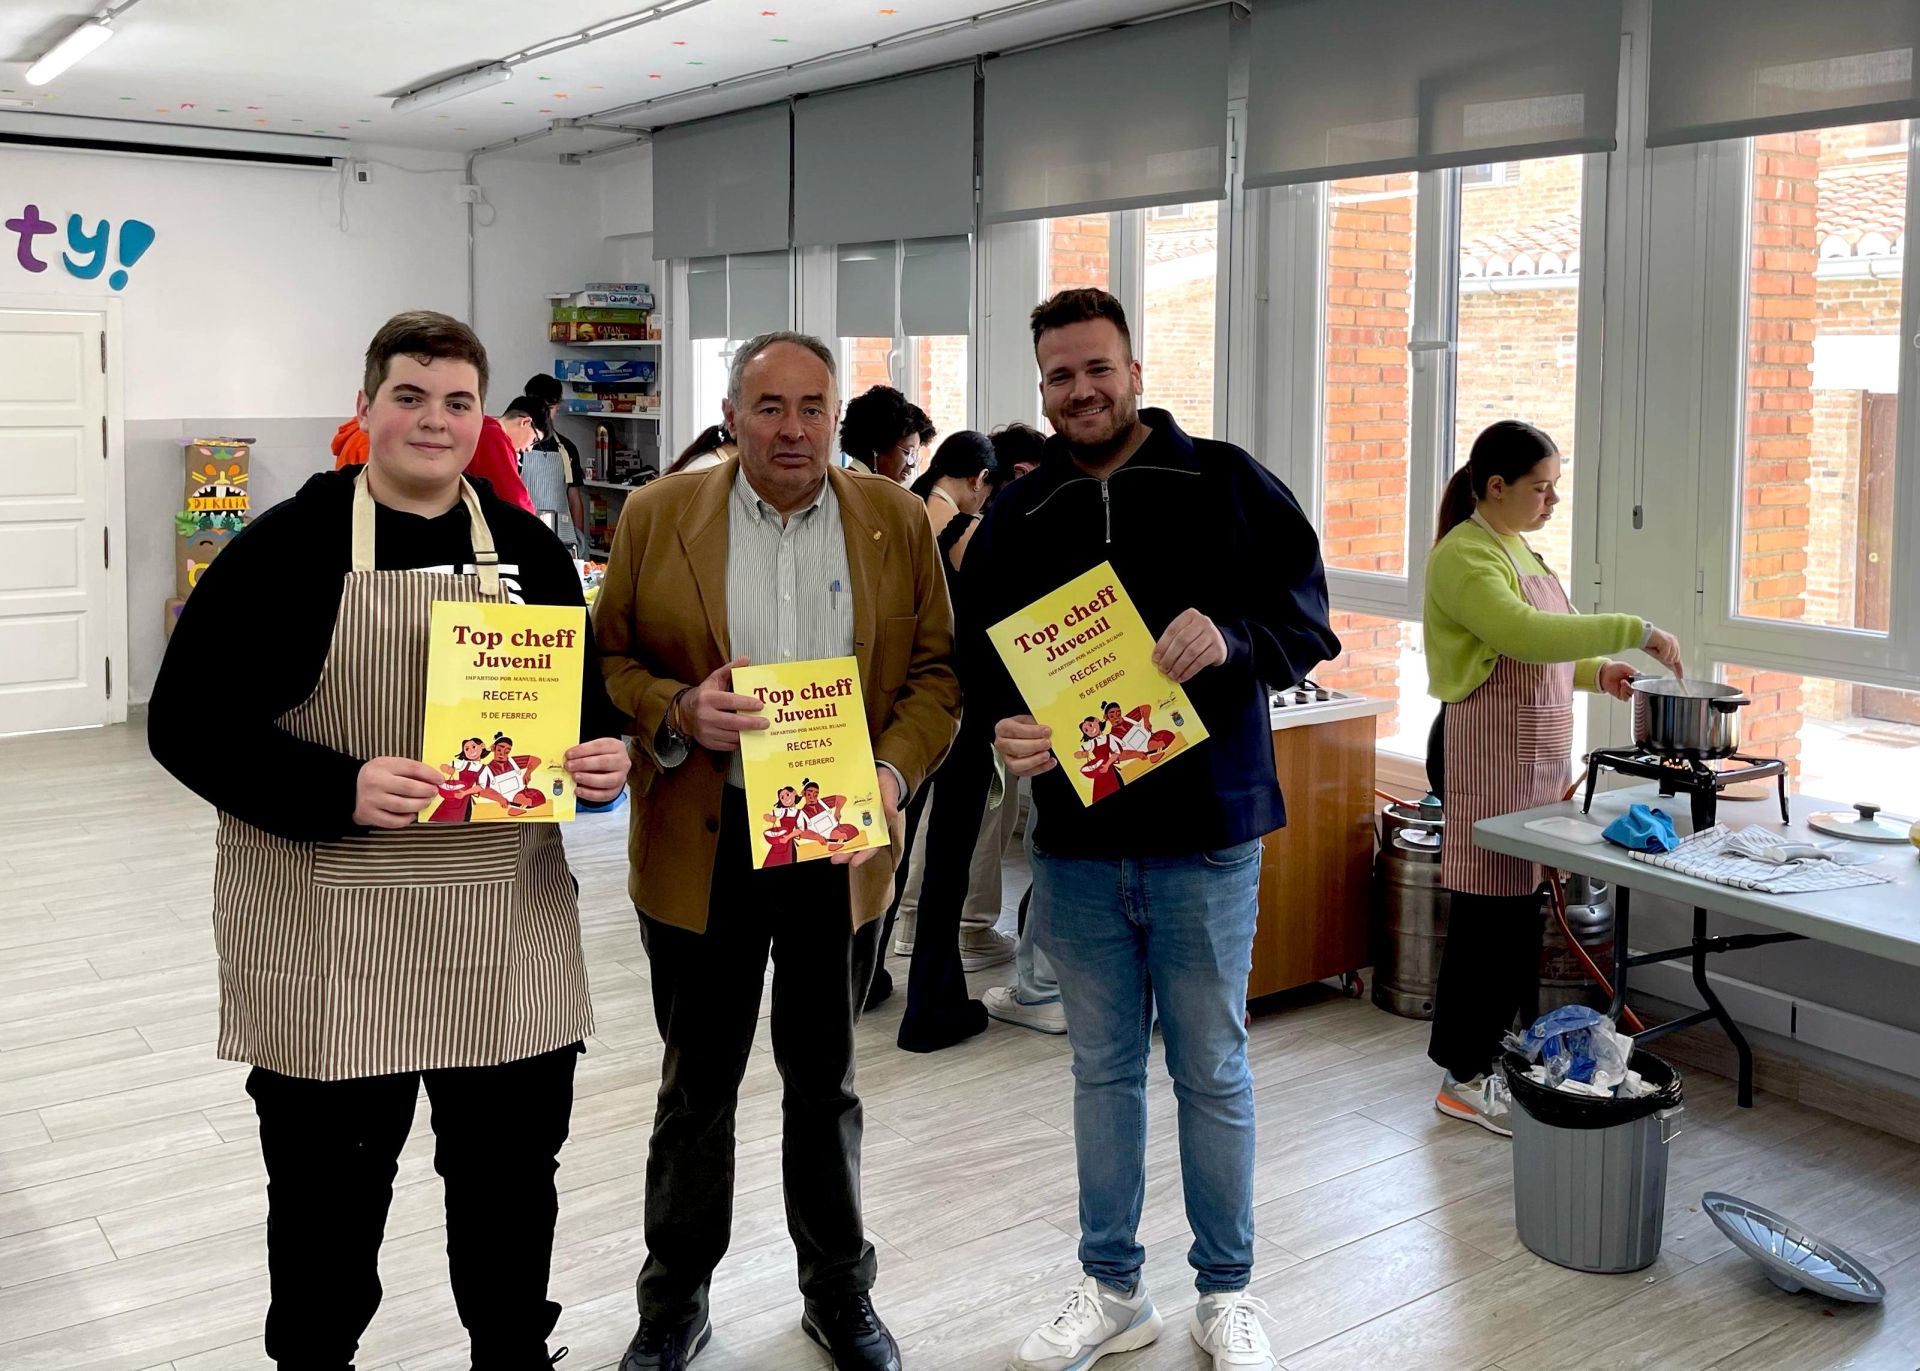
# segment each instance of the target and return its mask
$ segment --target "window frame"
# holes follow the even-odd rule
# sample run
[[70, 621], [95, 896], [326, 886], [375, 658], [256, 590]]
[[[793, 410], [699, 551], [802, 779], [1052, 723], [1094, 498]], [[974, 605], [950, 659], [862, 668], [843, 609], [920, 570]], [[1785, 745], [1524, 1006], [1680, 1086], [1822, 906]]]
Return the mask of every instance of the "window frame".
[[[1258, 375], [1269, 379], [1255, 408], [1256, 451], [1295, 494], [1318, 532], [1324, 526], [1327, 183], [1272, 187], [1245, 197], [1249, 275], [1265, 285], [1259, 312]], [[1425, 576], [1440, 495], [1453, 470], [1453, 436], [1458, 388], [1459, 273], [1462, 173], [1455, 169], [1420, 173], [1416, 183], [1413, 315], [1409, 341], [1408, 533], [1404, 575], [1328, 567], [1330, 600], [1334, 611], [1417, 622], [1423, 618]], [[1572, 507], [1572, 565], [1563, 570], [1571, 601], [1585, 613], [1600, 609], [1603, 589], [1601, 560], [1605, 321], [1604, 254], [1587, 246], [1606, 243], [1609, 182], [1609, 156], [1588, 153], [1581, 165], [1581, 269], [1576, 291], [1575, 427], [1582, 460], [1576, 462]], [[1589, 746], [1601, 746], [1606, 723], [1596, 696], [1587, 717]]]
[[[1692, 562], [1694, 635], [1701, 660], [1909, 690], [1920, 671], [1920, 589], [1913, 570], [1920, 561], [1920, 291], [1908, 287], [1920, 279], [1920, 238], [1907, 231], [1902, 246], [1900, 413], [1896, 432], [1892, 601], [1887, 633], [1753, 617], [1738, 614], [1746, 414], [1752, 166], [1752, 140], [1726, 140], [1701, 149], [1700, 211], [1705, 223], [1704, 368], [1697, 501], [1697, 546]], [[1920, 119], [1908, 126], [1907, 224], [1920, 217]]]
[[[838, 252], [835, 246], [796, 249], [796, 265], [799, 276], [795, 297], [800, 303], [798, 327], [826, 341], [833, 351], [843, 382], [850, 372], [836, 318]], [[981, 334], [981, 280], [985, 269], [982, 234], [969, 233], [969, 326], [965, 335], [931, 335], [927, 336], [964, 336], [967, 341], [967, 373], [965, 383], [965, 415], [963, 427], [972, 428], [979, 410], [979, 338]], [[912, 380], [919, 373], [921, 339], [905, 334], [901, 315], [900, 284], [907, 240], [895, 240], [894, 328], [888, 355], [888, 383], [914, 399]], [[842, 393], [842, 409], [850, 395]]]

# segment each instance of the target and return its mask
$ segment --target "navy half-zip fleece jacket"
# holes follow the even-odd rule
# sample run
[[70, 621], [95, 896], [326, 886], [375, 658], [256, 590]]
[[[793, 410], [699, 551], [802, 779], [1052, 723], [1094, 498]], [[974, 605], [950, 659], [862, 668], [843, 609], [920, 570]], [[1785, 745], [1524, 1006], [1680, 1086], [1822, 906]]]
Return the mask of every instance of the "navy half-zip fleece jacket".
[[[1110, 561], [1156, 640], [1179, 614], [1194, 607], [1217, 623], [1227, 643], [1228, 661], [1201, 670], [1184, 686], [1210, 737], [1092, 806], [1083, 806], [1060, 765], [1035, 779], [1035, 844], [1052, 855], [1105, 858], [1189, 855], [1226, 848], [1283, 827], [1286, 818], [1273, 758], [1267, 690], [1294, 686], [1341, 649], [1329, 625], [1328, 591], [1316, 533], [1288, 489], [1245, 451], [1228, 443], [1190, 439], [1164, 410], [1144, 409], [1139, 416], [1153, 431], [1137, 452], [1103, 482], [1078, 468], [1058, 435], [1048, 440], [1041, 466], [998, 494], [972, 539], [963, 567], [961, 662], [966, 710], [993, 721], [1029, 712], [985, 633], [989, 626], [1104, 561]], [[1074, 739], [1053, 739], [1071, 760]]]

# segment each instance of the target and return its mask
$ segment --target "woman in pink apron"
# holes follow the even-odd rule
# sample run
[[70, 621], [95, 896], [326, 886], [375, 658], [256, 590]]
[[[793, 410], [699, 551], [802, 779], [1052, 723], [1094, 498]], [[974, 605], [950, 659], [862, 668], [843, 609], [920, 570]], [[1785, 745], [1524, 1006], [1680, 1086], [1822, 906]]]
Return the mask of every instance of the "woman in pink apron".
[[1425, 583], [1424, 625], [1431, 692], [1444, 703], [1429, 746], [1429, 769], [1446, 805], [1441, 882], [1452, 898], [1428, 1055], [1446, 1071], [1434, 1102], [1439, 1111], [1509, 1137], [1504, 1086], [1493, 1069], [1504, 1033], [1535, 1002], [1544, 912], [1539, 865], [1475, 847], [1471, 830], [1479, 820], [1560, 801], [1570, 785], [1575, 688], [1627, 697], [1633, 668], [1604, 654], [1642, 647], [1677, 671], [1679, 648], [1672, 636], [1634, 615], [1577, 615], [1561, 584], [1523, 539], [1546, 524], [1557, 505], [1562, 459], [1551, 437], [1529, 424], [1508, 420], [1484, 429], [1446, 489]]

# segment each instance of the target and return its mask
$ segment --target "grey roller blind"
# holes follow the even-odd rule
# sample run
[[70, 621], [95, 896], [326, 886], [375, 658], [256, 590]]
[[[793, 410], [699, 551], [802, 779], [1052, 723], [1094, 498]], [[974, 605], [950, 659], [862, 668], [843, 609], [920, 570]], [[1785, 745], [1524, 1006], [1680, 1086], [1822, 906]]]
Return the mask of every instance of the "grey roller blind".
[[970, 65], [799, 99], [794, 106], [794, 244], [804, 246], [968, 233], [974, 224], [974, 71]]
[[744, 339], [763, 332], [786, 328], [790, 320], [791, 258], [787, 251], [697, 258], [688, 261], [689, 337], [696, 339]]
[[660, 260], [783, 249], [789, 246], [789, 201], [791, 186], [790, 106], [782, 103], [659, 130], [653, 141], [654, 255]]
[[1227, 147], [1228, 10], [1224, 7], [1137, 25], [985, 62], [982, 213], [988, 223], [1222, 198], [1225, 192]]
[[791, 257], [786, 251], [733, 255], [728, 258], [729, 338], [744, 339], [769, 331], [790, 327]]
[[1916, 81], [1916, 49], [1920, 47], [1920, 0], [1655, 0], [1652, 10], [1648, 145], [1662, 146], [1920, 116], [1920, 81]]
[[843, 244], [836, 253], [835, 290], [835, 330], [839, 336], [852, 338], [893, 337], [895, 332], [896, 244], [891, 242]]
[[906, 336], [963, 335], [969, 332], [971, 283], [969, 239], [963, 236], [922, 239], [906, 243], [900, 283], [900, 310], [902, 329]]
[[688, 337], [695, 339], [727, 338], [728, 294], [727, 258], [723, 257], [703, 257], [690, 259], [688, 270], [689, 324]]
[[1245, 184], [1258, 187], [1612, 149], [1615, 143], [1621, 17], [1618, 0], [1263, 0], [1253, 13]]

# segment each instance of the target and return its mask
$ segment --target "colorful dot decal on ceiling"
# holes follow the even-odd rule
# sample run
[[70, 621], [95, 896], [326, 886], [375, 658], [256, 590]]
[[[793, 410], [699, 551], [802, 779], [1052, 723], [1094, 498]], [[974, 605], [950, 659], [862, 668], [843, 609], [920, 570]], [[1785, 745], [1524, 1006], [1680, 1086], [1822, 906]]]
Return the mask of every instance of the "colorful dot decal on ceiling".
[[192, 110], [198, 108], [195, 102], [188, 101], [179, 103], [179, 108], [183, 110]]
[[552, 80], [551, 76], [542, 75], [537, 77], [537, 80], [544, 82], [548, 82]]
[[551, 98], [558, 100], [565, 100], [569, 98], [568, 93], [554, 93]]
[[[122, 96], [118, 99], [123, 102], [131, 102], [134, 97]], [[4, 93], [12, 93], [10, 90]]]
[[898, 11], [893, 8], [882, 8], [877, 11], [879, 15], [885, 17], [891, 17], [896, 15]]
[[509, 100], [504, 100], [500, 103], [504, 106], [513, 106], [516, 102]]
[[663, 75], [659, 73], [649, 73], [648, 78], [650, 80], [663, 80]]
[[269, 120], [265, 118], [257, 118], [253, 121], [258, 125], [265, 125], [269, 123]]
[[688, 65], [699, 66], [704, 65], [704, 62], [700, 60], [691, 60], [687, 63]]
[[244, 107], [250, 112], [258, 112], [261, 108], [260, 106], [251, 104]]
[[761, 17], [776, 17], [778, 12], [774, 10], [762, 10], [760, 13]]
[[587, 88], [591, 90], [601, 90], [605, 89], [604, 84], [592, 84]]
[[357, 121], [362, 124], [369, 124], [373, 121], [369, 118], [361, 118]]
[[682, 47], [687, 46], [686, 40], [673, 40], [673, 45]]

